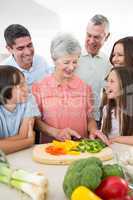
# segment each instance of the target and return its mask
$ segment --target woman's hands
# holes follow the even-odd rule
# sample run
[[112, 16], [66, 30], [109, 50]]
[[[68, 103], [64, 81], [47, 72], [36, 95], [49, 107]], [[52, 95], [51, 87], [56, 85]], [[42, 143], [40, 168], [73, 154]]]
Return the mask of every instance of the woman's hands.
[[102, 133], [102, 131], [98, 130], [97, 129], [94, 133], [89, 135], [90, 139], [95, 139], [96, 137], [102, 140], [105, 144], [109, 146], [111, 143], [110, 141], [105, 134]]
[[58, 140], [62, 141], [67, 140], [71, 140], [71, 136], [73, 136], [79, 139], [82, 137], [76, 132], [76, 131], [69, 128], [65, 128], [63, 129], [54, 129], [54, 133], [52, 133], [52, 136], [56, 138]]

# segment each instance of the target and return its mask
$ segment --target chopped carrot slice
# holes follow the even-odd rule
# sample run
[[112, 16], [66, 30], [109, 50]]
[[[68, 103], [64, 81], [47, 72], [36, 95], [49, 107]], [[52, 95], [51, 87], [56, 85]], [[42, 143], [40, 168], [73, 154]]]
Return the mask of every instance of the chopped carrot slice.
[[56, 147], [52, 145], [47, 147], [46, 147], [45, 151], [48, 153], [52, 154], [53, 155], [65, 155], [66, 153], [65, 149], [61, 147]]

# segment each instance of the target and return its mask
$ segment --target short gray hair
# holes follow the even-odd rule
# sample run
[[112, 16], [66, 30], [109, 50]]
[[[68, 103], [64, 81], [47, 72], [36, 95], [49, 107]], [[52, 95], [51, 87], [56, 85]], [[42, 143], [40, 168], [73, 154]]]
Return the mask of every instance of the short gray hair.
[[108, 18], [100, 14], [97, 14], [93, 16], [90, 20], [94, 25], [100, 25], [104, 24], [108, 32], [109, 32], [109, 20], [107, 19]]
[[81, 53], [81, 47], [77, 39], [70, 34], [68, 33], [61, 33], [63, 34], [59, 34], [52, 40], [50, 49], [51, 55], [51, 56], [54, 61], [61, 57], [65, 56], [66, 55], [78, 54], [79, 56]]

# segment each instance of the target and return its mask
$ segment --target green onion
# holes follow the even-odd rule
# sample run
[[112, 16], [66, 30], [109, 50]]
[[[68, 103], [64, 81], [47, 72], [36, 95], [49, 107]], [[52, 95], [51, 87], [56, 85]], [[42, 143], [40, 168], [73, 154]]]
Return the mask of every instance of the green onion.
[[46, 188], [40, 187], [33, 184], [30, 184], [22, 181], [16, 180], [11, 180], [10, 185], [11, 183], [11, 186], [26, 193], [27, 194], [34, 200], [44, 200], [45, 198], [46, 192]]
[[15, 180], [23, 181], [29, 183], [35, 184], [39, 186], [45, 187], [45, 186], [47, 183], [47, 181], [44, 175], [40, 173], [36, 174], [38, 173], [31, 173], [21, 169], [19, 169], [15, 170], [12, 174], [12, 179], [17, 179]]
[[13, 170], [9, 167], [9, 164], [3, 152], [0, 151], [0, 182], [3, 183], [4, 183], [15, 188], [24, 192], [30, 196], [33, 200], [45, 200], [46, 195], [47, 191], [47, 187], [48, 183], [47, 182], [47, 178], [41, 173], [32, 173], [21, 169]]
[[12, 171], [9, 167], [8, 168], [6, 164], [2, 163], [0, 163], [0, 182], [9, 184], [10, 183], [11, 173], [12, 175]]

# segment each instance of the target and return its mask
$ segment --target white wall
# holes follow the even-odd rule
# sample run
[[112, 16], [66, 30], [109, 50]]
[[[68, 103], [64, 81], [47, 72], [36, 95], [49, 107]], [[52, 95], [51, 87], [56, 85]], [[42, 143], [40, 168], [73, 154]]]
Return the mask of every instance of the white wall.
[[71, 0], [16, 0], [0, 0], [0, 17], [1, 21], [0, 32], [0, 36], [1, 40], [0, 45], [0, 53], [6, 53], [5, 46], [3, 35], [3, 31], [8, 24], [15, 23], [20, 23], [26, 26], [31, 32], [36, 52], [44, 56], [48, 62], [51, 62], [50, 58], [49, 49], [50, 44], [51, 40], [57, 32], [65, 31], [73, 33], [80, 41], [82, 45], [84, 44], [85, 30], [89, 18], [91, 18], [95, 14], [103, 14], [109, 19], [110, 23], [110, 29], [111, 35], [108, 41], [102, 49], [109, 55], [110, 51], [115, 40], [125, 36], [133, 35], [132, 21], [133, 19], [133, 0]]

